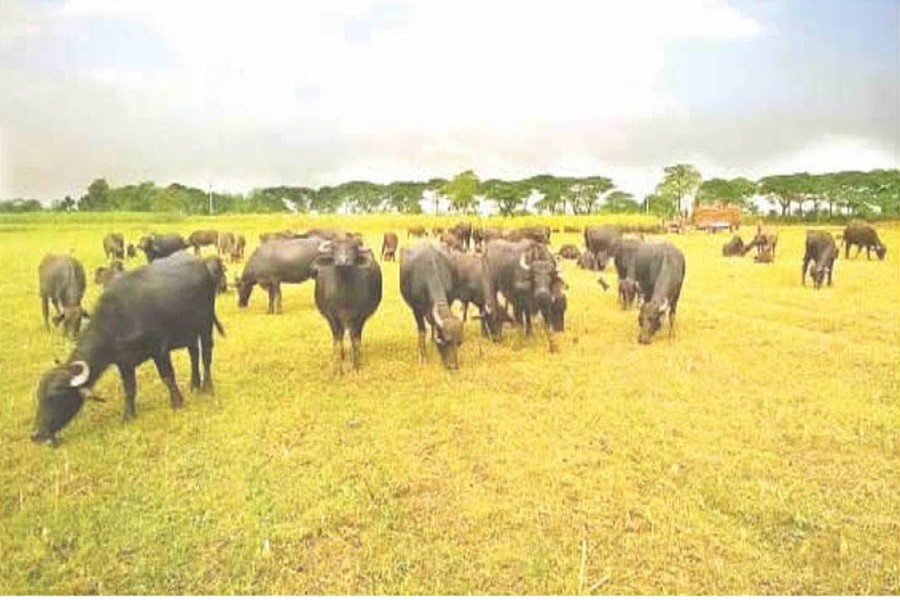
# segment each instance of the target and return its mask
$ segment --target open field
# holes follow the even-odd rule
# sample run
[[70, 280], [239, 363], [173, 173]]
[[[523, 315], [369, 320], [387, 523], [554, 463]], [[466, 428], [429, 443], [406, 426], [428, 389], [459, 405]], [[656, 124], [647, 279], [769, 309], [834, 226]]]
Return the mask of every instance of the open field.
[[[95, 388], [107, 404], [89, 403], [62, 434], [57, 450], [30, 443], [35, 385], [41, 373], [68, 353], [68, 344], [41, 326], [36, 268], [44, 252], [74, 250], [90, 275], [103, 261], [101, 238], [109, 230], [121, 230], [129, 241], [152, 229], [183, 232], [208, 226], [245, 233], [250, 257], [260, 231], [335, 222], [362, 232], [379, 248], [381, 231], [414, 222], [390, 217], [345, 218], [235, 217], [158, 222], [126, 215], [0, 220], [0, 396], [0, 592], [70, 594], [598, 593], [603, 594], [899, 594], [900, 585], [900, 227], [878, 227], [889, 249], [886, 261], [837, 260], [833, 288], [800, 287], [804, 227], [781, 228], [775, 265], [720, 257], [726, 234], [669, 236], [686, 254], [687, 270], [675, 339], [669, 343], [665, 327], [649, 347], [637, 344], [637, 312], [618, 309], [614, 288], [602, 293], [593, 274], [565, 262], [569, 309], [561, 353], [550, 355], [542, 333], [528, 340], [513, 331], [499, 347], [479, 338], [477, 322], [468, 322], [458, 373], [445, 372], [433, 347], [426, 366], [417, 365], [415, 322], [399, 295], [397, 264], [384, 264], [384, 301], [363, 332], [363, 371], [335, 379], [332, 375], [330, 331], [313, 304], [313, 283], [284, 287], [284, 315], [267, 316], [265, 294], [257, 288], [247, 309], [238, 311], [234, 291], [219, 297], [217, 312], [228, 333], [214, 348], [215, 397], [189, 394], [187, 352], [172, 355], [187, 405], [175, 413], [151, 362], [138, 369], [137, 420], [123, 426], [119, 375], [110, 369]], [[582, 242], [580, 234], [555, 234], [552, 245]], [[85, 307], [92, 308], [100, 290], [90, 282]]]

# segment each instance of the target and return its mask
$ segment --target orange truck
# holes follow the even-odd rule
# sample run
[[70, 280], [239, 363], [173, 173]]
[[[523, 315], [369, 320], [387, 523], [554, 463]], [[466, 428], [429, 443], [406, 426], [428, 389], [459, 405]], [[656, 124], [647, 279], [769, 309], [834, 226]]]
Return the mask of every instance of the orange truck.
[[741, 211], [739, 206], [731, 204], [724, 204], [719, 203], [712, 205], [696, 206], [691, 216], [691, 223], [697, 229], [711, 231], [726, 230], [733, 231], [738, 229], [740, 225]]

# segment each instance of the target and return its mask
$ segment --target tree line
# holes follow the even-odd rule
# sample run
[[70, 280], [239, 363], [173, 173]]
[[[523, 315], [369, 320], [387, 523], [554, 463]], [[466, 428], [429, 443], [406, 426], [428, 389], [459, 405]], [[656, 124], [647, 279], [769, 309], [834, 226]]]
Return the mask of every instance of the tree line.
[[[366, 181], [352, 181], [316, 189], [302, 186], [280, 186], [255, 189], [246, 194], [210, 192], [177, 183], [162, 187], [150, 182], [113, 187], [104, 179], [94, 179], [80, 198], [66, 197], [51, 203], [50, 211], [124, 211], [178, 213], [187, 215], [296, 212], [343, 213], [477, 213], [484, 202], [492, 203], [500, 215], [543, 214], [648, 213], [667, 218], [687, 211], [692, 204], [737, 203], [747, 214], [759, 214], [761, 198], [778, 207], [773, 216], [817, 218], [836, 215], [894, 218], [900, 217], [900, 170], [849, 171], [820, 174], [801, 173], [768, 176], [755, 181], [745, 178], [703, 180], [698, 168], [686, 163], [664, 168], [663, 177], [653, 192], [639, 201], [630, 193], [617, 188], [611, 178], [602, 176], [566, 177], [544, 174], [516, 180], [492, 179], [480, 180], [473, 170], [463, 171], [450, 179], [436, 178], [425, 181], [399, 181], [383, 184]], [[29, 199], [0, 202], [0, 212], [27, 212], [47, 209], [40, 201]]]

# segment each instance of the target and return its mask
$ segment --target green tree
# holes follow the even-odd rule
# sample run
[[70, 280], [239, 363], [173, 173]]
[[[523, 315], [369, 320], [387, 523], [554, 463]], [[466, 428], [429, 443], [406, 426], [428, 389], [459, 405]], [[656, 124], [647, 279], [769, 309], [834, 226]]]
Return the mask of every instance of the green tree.
[[496, 202], [499, 212], [505, 216], [513, 215], [524, 211], [525, 207], [524, 202], [531, 193], [532, 187], [525, 181], [507, 181], [496, 179], [492, 179], [485, 182], [480, 187], [480, 191], [488, 198]]
[[594, 212], [599, 205], [600, 201], [600, 195], [605, 193], [614, 188], [614, 185], [611, 179], [600, 176], [594, 176], [582, 178], [572, 179], [568, 181], [569, 184], [565, 190], [563, 196], [572, 208], [573, 214], [589, 214]]
[[614, 190], [605, 197], [602, 209], [607, 212], [616, 213], [633, 213], [640, 212], [641, 207], [634, 199], [633, 195], [627, 192], [619, 190]]
[[797, 203], [798, 207], [802, 212], [802, 203], [806, 198], [810, 187], [808, 182], [809, 174], [804, 172], [790, 175], [777, 175], [765, 177], [759, 180], [759, 191], [781, 206], [781, 217], [787, 216], [793, 203]]
[[79, 205], [83, 210], [98, 211], [110, 210], [109, 201], [109, 186], [106, 180], [102, 178], [97, 178], [87, 187], [87, 192], [81, 199]]
[[717, 178], [702, 181], [697, 192], [696, 200], [698, 204], [708, 204], [721, 201], [739, 205], [743, 208], [750, 208], [751, 199], [758, 189], [753, 181], [743, 177], [739, 177], [730, 180]]
[[443, 192], [450, 200], [451, 208], [456, 211], [465, 213], [474, 211], [475, 205], [475, 196], [479, 190], [479, 180], [473, 170], [467, 170], [456, 175], [453, 179], [443, 186]]
[[697, 192], [702, 180], [702, 176], [697, 168], [689, 164], [679, 164], [664, 168], [664, 179], [656, 186], [656, 195], [667, 197], [674, 203], [676, 212], [681, 212], [685, 210], [685, 201], [693, 197]]

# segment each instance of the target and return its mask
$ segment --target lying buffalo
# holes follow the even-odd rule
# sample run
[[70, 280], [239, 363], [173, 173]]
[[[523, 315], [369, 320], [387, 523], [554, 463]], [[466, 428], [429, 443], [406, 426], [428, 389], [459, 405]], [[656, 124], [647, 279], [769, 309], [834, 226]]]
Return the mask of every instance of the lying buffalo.
[[384, 232], [380, 256], [382, 261], [396, 261], [396, 255], [399, 243], [398, 235], [394, 232]]
[[113, 260], [108, 267], [101, 266], [95, 270], [94, 283], [105, 287], [112, 281], [119, 276], [125, 271], [123, 263], [119, 260]]
[[595, 255], [596, 261], [596, 270], [601, 271], [605, 270], [606, 265], [608, 261], [614, 254], [616, 248], [621, 240], [622, 234], [617, 228], [606, 226], [599, 227], [587, 227], [584, 232], [585, 247]]
[[[183, 405], [183, 397], [176, 383], [170, 356], [171, 350], [187, 348], [191, 359], [191, 389], [212, 390], [211, 364], [213, 347], [212, 330], [214, 324], [223, 333], [215, 315], [215, 283], [206, 266], [198, 260], [164, 259], [124, 274], [108, 286], [97, 303], [94, 317], [80, 338], [75, 349], [64, 363], [46, 372], [39, 381], [37, 415], [32, 440], [55, 442], [55, 436], [80, 410], [85, 400], [93, 396], [91, 389], [110, 365], [117, 365], [125, 391], [124, 420], [135, 417], [136, 367], [149, 359], [153, 359], [161, 378], [168, 388], [172, 408]], [[201, 383], [198, 359], [202, 353], [204, 374]]]
[[450, 257], [446, 251], [431, 243], [423, 242], [411, 248], [406, 248], [401, 252], [400, 267], [400, 289], [402, 297], [412, 310], [418, 330], [418, 352], [420, 364], [425, 362], [425, 345], [426, 321], [431, 328], [432, 338], [439, 350], [444, 366], [452, 370], [458, 369], [458, 349], [463, 340], [463, 322], [452, 312], [451, 307], [454, 284], [454, 268]]
[[739, 235], [734, 235], [729, 241], [722, 246], [722, 255], [725, 257], [731, 257], [742, 256], [744, 253], [744, 243], [742, 239]]
[[578, 247], [573, 244], [564, 244], [558, 252], [558, 256], [563, 259], [578, 260], [581, 256], [581, 252]]
[[843, 242], [845, 246], [845, 258], [849, 259], [850, 249], [852, 245], [857, 245], [857, 251], [854, 258], [857, 258], [864, 247], [867, 254], [867, 259], [871, 258], [870, 251], [874, 250], [879, 260], [884, 260], [886, 253], [886, 247], [881, 241], [875, 229], [869, 224], [859, 221], [852, 221], [845, 229], [843, 233]]
[[122, 260], [125, 256], [125, 243], [124, 236], [120, 233], [108, 233], [103, 240], [103, 248], [107, 259], [115, 259]]
[[254, 284], [258, 284], [268, 291], [269, 299], [268, 314], [281, 313], [282, 307], [281, 283], [301, 283], [315, 276], [314, 263], [319, 253], [318, 249], [322, 240], [315, 238], [279, 239], [275, 238], [263, 243], [252, 253], [242, 273], [238, 293], [238, 307], [247, 307]]
[[817, 231], [811, 230], [806, 232], [805, 253], [802, 266], [801, 282], [805, 287], [805, 280], [808, 270], [813, 280], [815, 289], [819, 289], [827, 275], [827, 283], [831, 287], [834, 262], [837, 256], [837, 248], [833, 236], [828, 231]]
[[215, 230], [196, 230], [189, 235], [188, 242], [194, 249], [195, 253], [200, 254], [200, 248], [204, 246], [216, 246], [218, 241], [219, 233]]
[[320, 241], [315, 266], [316, 271], [315, 300], [318, 310], [328, 322], [333, 335], [334, 351], [334, 364], [338, 373], [342, 373], [344, 350], [343, 342], [345, 330], [349, 329], [352, 348], [351, 354], [354, 369], [358, 370], [361, 365], [360, 349], [362, 332], [366, 321], [378, 308], [382, 297], [382, 276], [380, 268], [370, 249], [356, 236], [348, 235], [330, 240]]
[[685, 260], [681, 251], [669, 242], [643, 244], [638, 248], [635, 258], [635, 270], [636, 280], [643, 296], [643, 303], [639, 312], [640, 333], [638, 339], [641, 344], [649, 344], [653, 335], [660, 329], [662, 316], [669, 312], [669, 338], [673, 335], [677, 306], [685, 274]]
[[173, 233], [167, 234], [162, 234], [152, 233], [151, 235], [142, 237], [138, 244], [138, 248], [144, 252], [148, 263], [152, 262], [157, 259], [164, 258], [178, 251], [189, 247], [188, 243], [181, 235]]
[[82, 318], [90, 318], [81, 305], [86, 288], [86, 280], [84, 268], [78, 260], [68, 255], [47, 254], [43, 259], [38, 268], [42, 314], [45, 327], [49, 330], [49, 305], [51, 301], [57, 313], [53, 318], [54, 325], [59, 326], [62, 322], [64, 334], [73, 339], [79, 333]]

